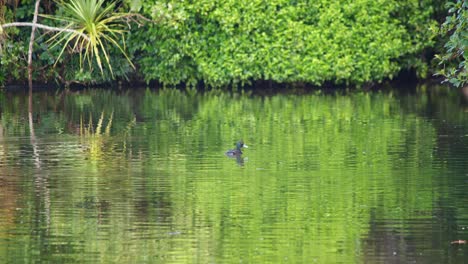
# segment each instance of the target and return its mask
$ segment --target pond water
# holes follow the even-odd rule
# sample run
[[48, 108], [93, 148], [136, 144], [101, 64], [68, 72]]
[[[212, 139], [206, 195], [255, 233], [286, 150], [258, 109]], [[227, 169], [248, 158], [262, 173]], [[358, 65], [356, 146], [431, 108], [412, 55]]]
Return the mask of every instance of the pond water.
[[[324, 93], [298, 90], [276, 93], [179, 90], [171, 89], [97, 89], [74, 91], [42, 91], [33, 94], [33, 113], [29, 122], [27, 93], [2, 91], [0, 95], [0, 262], [5, 263], [466, 263], [468, 257], [468, 215], [468, 101], [459, 90], [421, 85], [404, 92], [393, 90]], [[241, 138], [249, 146], [241, 157], [231, 158], [224, 155]]]

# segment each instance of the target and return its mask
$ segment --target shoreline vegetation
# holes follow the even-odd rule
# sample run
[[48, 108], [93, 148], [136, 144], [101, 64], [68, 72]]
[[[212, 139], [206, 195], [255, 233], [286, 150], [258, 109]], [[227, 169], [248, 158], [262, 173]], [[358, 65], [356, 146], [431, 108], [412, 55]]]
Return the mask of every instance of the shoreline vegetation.
[[[177, 87], [202, 87], [217, 88], [289, 86], [312, 87], [355, 87], [367, 89], [388, 82], [397, 82], [402, 79], [432, 80], [443, 78], [458, 88], [467, 84], [467, 67], [465, 63], [467, 28], [466, 24], [468, 4], [461, 0], [443, 2], [434, 0], [374, 1], [369, 0], [347, 1], [314, 1], [208, 0], [194, 2], [142, 0], [136, 1], [71, 0], [65, 1], [41, 0], [37, 18], [40, 28], [36, 28], [32, 57], [32, 77], [34, 85], [63, 87], [76, 86], [88, 87], [105, 85], [116, 86], [123, 83]], [[0, 24], [10, 27], [0, 27], [0, 87], [27, 85], [28, 67], [26, 60], [31, 31], [28, 27], [15, 27], [11, 25], [30, 25], [34, 17], [34, 7], [38, 0], [12, 1], [0, 0]], [[63, 30], [51, 34], [46, 27]]]
[[[305, 83], [279, 83], [264, 81], [258, 81], [245, 85], [222, 87], [205, 86], [201, 84], [194, 86], [188, 86], [184, 84], [174, 85], [167, 85], [153, 81], [149, 83], [143, 82], [115, 81], [90, 85], [86, 85], [77, 83], [67, 86], [55, 83], [34, 83], [34, 92], [51, 91], [63, 91], [61, 90], [75, 91], [92, 90], [97, 89], [126, 91], [132, 89], [146, 89], [155, 90], [174, 89], [182, 91], [188, 91], [207, 92], [218, 89], [236, 92], [246, 92], [250, 91], [256, 93], [268, 95], [268, 94], [285, 93], [299, 94], [306, 93], [322, 92], [327, 93], [361, 91], [375, 91], [396, 90], [404, 92], [410, 92], [419, 87], [437, 87], [444, 84], [442, 78], [430, 78], [422, 80], [413, 76], [401, 75], [391, 80], [387, 80], [380, 83], [375, 83], [364, 86], [354, 87], [329, 83], [318, 86]], [[28, 83], [17, 84], [8, 84], [1, 87], [0, 90], [16, 93], [17, 92], [27, 92], [29, 88]]]

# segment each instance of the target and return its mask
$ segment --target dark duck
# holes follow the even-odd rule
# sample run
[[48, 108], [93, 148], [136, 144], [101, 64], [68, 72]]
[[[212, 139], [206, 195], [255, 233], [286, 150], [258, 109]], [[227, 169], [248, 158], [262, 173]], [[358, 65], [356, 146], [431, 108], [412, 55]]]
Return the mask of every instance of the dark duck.
[[243, 143], [245, 142], [241, 141], [238, 141], [236, 144], [236, 149], [232, 149], [227, 151], [225, 154], [230, 157], [234, 157], [239, 156], [242, 154], [242, 148], [248, 148], [248, 146]]

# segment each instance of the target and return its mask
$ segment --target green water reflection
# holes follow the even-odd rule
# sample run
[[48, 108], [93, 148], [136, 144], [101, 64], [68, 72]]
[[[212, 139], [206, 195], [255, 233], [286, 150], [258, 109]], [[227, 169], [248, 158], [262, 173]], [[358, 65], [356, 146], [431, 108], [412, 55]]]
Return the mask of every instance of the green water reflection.
[[[468, 257], [468, 246], [451, 244], [453, 240], [468, 238], [468, 104], [461, 94], [452, 89], [420, 86], [415, 92], [403, 94], [393, 91], [321, 94], [280, 93], [260, 96], [252, 92], [153, 90], [146, 89], [39, 92], [34, 94], [34, 139], [28, 121], [27, 97], [20, 93], [4, 92], [0, 94], [0, 259], [10, 263], [241, 263], [463, 263]], [[240, 159], [227, 158], [223, 153], [241, 138], [250, 146]]]

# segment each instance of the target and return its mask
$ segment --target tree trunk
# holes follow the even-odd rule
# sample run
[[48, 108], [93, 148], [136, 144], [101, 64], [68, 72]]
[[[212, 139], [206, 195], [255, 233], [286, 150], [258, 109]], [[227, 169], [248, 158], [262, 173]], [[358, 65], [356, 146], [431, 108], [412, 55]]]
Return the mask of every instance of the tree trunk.
[[[38, 14], [39, 10], [40, 0], [36, 0], [34, 14], [32, 25], [31, 34], [29, 45], [28, 58], [28, 78], [29, 90], [30, 98], [32, 97], [32, 70], [32, 60], [33, 46], [35, 38], [35, 33]], [[29, 111], [32, 112], [32, 102], [30, 99], [29, 103], [30, 104], [31, 104], [29, 107]]]

